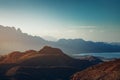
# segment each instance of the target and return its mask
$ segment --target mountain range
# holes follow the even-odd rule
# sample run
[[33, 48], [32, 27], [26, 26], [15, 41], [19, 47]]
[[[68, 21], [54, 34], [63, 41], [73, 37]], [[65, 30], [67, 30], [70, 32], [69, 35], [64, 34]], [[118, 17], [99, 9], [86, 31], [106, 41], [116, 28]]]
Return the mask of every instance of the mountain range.
[[102, 61], [102, 59], [98, 57], [90, 56], [82, 56], [76, 59], [67, 55], [61, 50], [58, 48], [54, 48], [49, 46], [45, 46], [40, 50], [39, 51], [33, 50], [28, 50], [24, 52], [17, 51], [10, 53], [6, 55], [2, 55], [0, 58], [0, 80], [120, 80], [120, 59], [114, 59], [107, 61]]
[[59, 48], [65, 53], [73, 54], [86, 53], [107, 52], [120, 52], [120, 45], [114, 44], [114, 45], [110, 43], [102, 42], [84, 41], [86, 40], [80, 39], [61, 39], [57, 41], [53, 42], [55, 41], [49, 41], [45, 40], [42, 38], [38, 36], [33, 36], [26, 33], [23, 33], [21, 29], [16, 29], [15, 27], [11, 27], [5, 26], [0, 25], [0, 54], [3, 54], [15, 51], [23, 51], [32, 49], [37, 50], [41, 49], [42, 47], [46, 45], [54, 47]]
[[59, 80], [57, 79], [64, 80], [69, 80], [72, 75], [77, 72], [87, 68], [93, 65], [95, 65], [99, 63], [103, 62], [103, 61], [97, 58], [93, 57], [91, 61], [91, 59], [82, 60], [80, 59], [76, 59], [69, 56], [62, 52], [62, 50], [48, 46], [44, 46], [40, 51], [30, 50], [24, 52], [20, 52], [16, 51], [8, 54], [1, 57], [0, 58], [0, 78], [3, 80]]

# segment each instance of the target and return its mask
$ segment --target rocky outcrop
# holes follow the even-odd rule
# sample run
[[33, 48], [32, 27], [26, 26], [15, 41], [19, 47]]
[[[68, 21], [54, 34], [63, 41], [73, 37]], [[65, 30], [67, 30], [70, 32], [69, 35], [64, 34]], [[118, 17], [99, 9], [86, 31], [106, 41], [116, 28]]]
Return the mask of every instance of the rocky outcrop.
[[112, 61], [102, 63], [95, 66], [91, 67], [87, 69], [77, 73], [72, 76], [72, 80], [120, 80], [120, 59]]

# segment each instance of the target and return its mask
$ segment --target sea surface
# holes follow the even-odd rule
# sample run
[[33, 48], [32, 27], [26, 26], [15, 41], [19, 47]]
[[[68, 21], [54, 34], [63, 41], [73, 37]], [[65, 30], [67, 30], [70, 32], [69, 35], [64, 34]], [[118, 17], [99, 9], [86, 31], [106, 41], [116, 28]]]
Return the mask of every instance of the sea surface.
[[72, 56], [82, 56], [87, 55], [100, 57], [111, 58], [120, 58], [120, 52], [113, 52], [115, 53], [111, 52], [113, 53], [84, 53], [76, 54], [72, 54]]

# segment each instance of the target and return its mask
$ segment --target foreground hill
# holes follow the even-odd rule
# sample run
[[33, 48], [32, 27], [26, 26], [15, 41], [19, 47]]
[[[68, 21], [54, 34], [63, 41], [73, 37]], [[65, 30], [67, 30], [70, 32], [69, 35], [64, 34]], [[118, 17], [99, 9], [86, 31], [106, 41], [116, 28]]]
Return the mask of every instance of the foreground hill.
[[33, 80], [37, 79], [42, 80], [42, 79], [47, 80], [59, 80], [57, 79], [64, 80], [69, 80], [70, 76], [75, 73], [75, 72], [80, 71], [86, 68], [99, 63], [103, 61], [99, 60], [94, 60], [94, 62], [90, 60], [83, 60], [71, 58], [71, 57], [63, 53], [60, 49], [47, 46], [44, 46], [40, 51], [30, 50], [23, 52], [13, 52], [9, 54], [2, 57], [1, 56], [0, 63], [0, 74], [2, 79], [9, 80]]
[[21, 51], [23, 51], [31, 49], [38, 50], [42, 48], [43, 46], [48, 45], [50, 46], [59, 48], [66, 53], [72, 54], [75, 53], [75, 54], [78, 53], [78, 54], [81, 53], [90, 53], [95, 52], [93, 53], [98, 52], [120, 52], [120, 45], [114, 44], [115, 45], [106, 43], [103, 42], [100, 42], [86, 41], [82, 39], [61, 39], [55, 42], [49, 41], [47, 41], [42, 38], [38, 36], [32, 36], [22, 32], [22, 30], [18, 28], [17, 30], [15, 27], [7, 27], [0, 25], [0, 54], [3, 54], [11, 52], [16, 50]]
[[[0, 64], [16, 64], [24, 66], [60, 66], [58, 67], [63, 66], [67, 66], [78, 67], [82, 64], [79, 65], [79, 63], [84, 63], [84, 65], [88, 65], [86, 66], [93, 64], [93, 63], [91, 62], [96, 61], [96, 63], [102, 62], [102, 60], [98, 59], [95, 57], [93, 57], [93, 60], [87, 59], [75, 59], [67, 55], [61, 50], [60, 49], [47, 46], [46, 46], [44, 47], [39, 51], [31, 50], [30, 50], [23, 52], [16, 51], [4, 56], [1, 56], [0, 60]], [[90, 64], [85, 64], [85, 63], [89, 63]], [[83, 69], [83, 66], [82, 67]]]
[[73, 76], [72, 80], [120, 80], [120, 59], [112, 61], [101, 63], [103, 64], [99, 64], [95, 66], [94, 66], [82, 71], [75, 74]]

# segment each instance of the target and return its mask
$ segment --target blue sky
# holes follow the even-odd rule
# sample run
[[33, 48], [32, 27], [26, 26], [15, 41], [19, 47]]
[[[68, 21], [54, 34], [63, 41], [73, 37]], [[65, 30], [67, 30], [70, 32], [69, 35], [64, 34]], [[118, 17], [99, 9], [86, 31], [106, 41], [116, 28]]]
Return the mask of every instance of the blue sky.
[[100, 41], [111, 42], [120, 42], [120, 14], [120, 0], [0, 0], [0, 24], [2, 25], [9, 26], [13, 26], [17, 28], [21, 28], [23, 32], [30, 34], [39, 36], [43, 37], [47, 39], [49, 38], [53, 39], [68, 38], [82, 38], [86, 40]]

